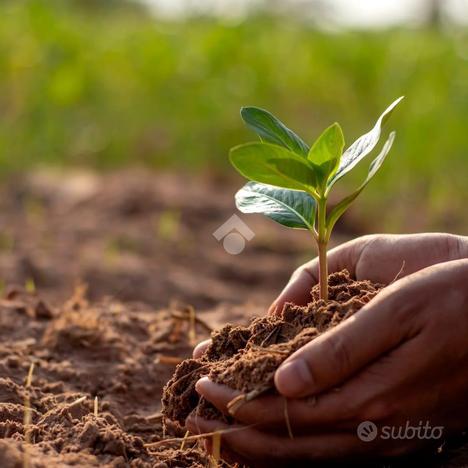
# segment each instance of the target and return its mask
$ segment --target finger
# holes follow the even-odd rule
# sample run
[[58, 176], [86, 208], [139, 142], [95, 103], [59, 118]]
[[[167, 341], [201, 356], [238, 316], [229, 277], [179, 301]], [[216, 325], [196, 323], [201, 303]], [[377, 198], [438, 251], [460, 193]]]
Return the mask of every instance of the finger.
[[360, 406], [359, 402], [366, 393], [362, 391], [354, 392], [332, 392], [324, 397], [293, 400], [288, 400], [282, 396], [274, 395], [265, 395], [239, 405], [234, 412], [228, 410], [229, 403], [242, 393], [223, 385], [217, 384], [204, 377], [197, 382], [196, 387], [197, 392], [210, 402], [221, 412], [235, 417], [236, 421], [249, 425], [253, 424], [270, 429], [287, 429], [288, 424], [299, 430], [304, 427], [310, 429], [311, 425], [323, 426], [328, 425], [336, 428], [354, 428], [358, 419], [354, 410]]
[[275, 384], [278, 391], [283, 395], [290, 398], [298, 398], [319, 393], [339, 384], [365, 366], [403, 341], [410, 338], [419, 332], [421, 326], [416, 319], [416, 313], [408, 313], [408, 308], [415, 297], [412, 276], [398, 281], [384, 290], [353, 316], [318, 337], [291, 355], [278, 369], [275, 374]]
[[221, 444], [232, 453], [237, 453], [243, 460], [273, 460], [277, 463], [282, 461], [305, 460], [335, 460], [372, 450], [372, 444], [367, 445], [359, 440], [355, 433], [347, 432], [326, 433], [296, 437], [280, 436], [263, 432], [251, 426], [233, 425], [224, 424], [219, 421], [206, 420], [195, 416], [190, 416], [186, 423], [189, 431], [201, 434], [220, 431], [222, 439]]
[[[272, 315], [281, 313], [285, 304], [288, 302], [292, 302], [297, 305], [304, 305], [310, 302], [311, 297], [310, 295], [310, 291], [313, 285], [317, 284], [317, 280], [312, 271], [314, 271], [304, 265], [293, 274], [286, 286], [280, 294], [271, 305], [268, 311], [268, 314]], [[315, 258], [311, 263], [316, 263]]]
[[[291, 302], [297, 305], [305, 305], [311, 300], [310, 291], [313, 286], [318, 283], [319, 271], [318, 257], [302, 266], [294, 272], [287, 285], [271, 305], [268, 312], [270, 314], [280, 313], [287, 302]], [[331, 250], [328, 254], [328, 267], [330, 272], [340, 271], [346, 268], [354, 277], [356, 265], [363, 249], [367, 243], [359, 240], [346, 243]]]
[[[398, 386], [401, 380], [408, 378], [403, 365], [405, 349], [402, 354], [398, 354], [391, 363], [379, 362], [366, 369], [348, 381], [342, 388], [333, 390], [315, 397], [296, 399], [287, 399], [283, 396], [273, 395], [265, 395], [244, 403], [236, 408], [234, 414], [228, 412], [228, 404], [241, 393], [226, 386], [214, 383], [207, 378], [203, 378], [198, 381], [196, 387], [198, 392], [224, 414], [231, 414], [237, 421], [247, 425], [256, 425], [269, 430], [288, 429], [288, 425], [296, 432], [327, 428], [340, 429], [355, 429], [358, 424], [365, 420], [380, 421], [389, 417], [394, 411], [393, 405], [389, 404], [387, 396]], [[391, 382], [384, 378], [387, 374], [392, 375]]]
[[206, 339], [196, 345], [193, 351], [193, 358], [196, 359], [200, 358], [211, 344], [211, 339]]

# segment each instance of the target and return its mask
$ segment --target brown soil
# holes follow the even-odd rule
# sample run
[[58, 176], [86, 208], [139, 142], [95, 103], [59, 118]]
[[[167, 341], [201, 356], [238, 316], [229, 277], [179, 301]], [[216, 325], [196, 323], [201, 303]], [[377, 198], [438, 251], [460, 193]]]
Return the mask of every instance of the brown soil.
[[[384, 285], [370, 282], [353, 280], [347, 270], [329, 275], [329, 298], [327, 302], [319, 299], [319, 286], [314, 286], [311, 291], [311, 301], [306, 307], [287, 303], [279, 316], [264, 316], [252, 319], [247, 326], [237, 326], [227, 325], [211, 334], [212, 342], [201, 357], [197, 359], [187, 359], [178, 365], [173, 376], [164, 388], [162, 400], [163, 406], [163, 413], [167, 418], [183, 427], [188, 416], [194, 414], [203, 418], [221, 420], [227, 423], [234, 423], [236, 407], [266, 393], [277, 393], [274, 387], [274, 373], [284, 360], [301, 347], [354, 314], [379, 293]], [[453, 467], [460, 466], [468, 466], [466, 456], [466, 448], [460, 446], [460, 440], [444, 441], [444, 451], [437, 450], [421, 453], [413, 457], [390, 461], [369, 463], [365, 466], [382, 467], [403, 467], [416, 465]], [[203, 376], [207, 376], [213, 381], [230, 387], [241, 392], [232, 402], [229, 415], [223, 414], [195, 391], [195, 383]], [[345, 466], [353, 466], [352, 461], [348, 461]], [[466, 433], [460, 437], [466, 441]], [[285, 419], [285, 431], [288, 426]]]
[[[27, 456], [32, 467], [97, 466], [127, 467], [205, 466], [209, 457], [192, 443], [182, 452], [171, 446], [160, 449], [149, 448], [144, 445], [160, 441], [163, 437], [180, 436], [180, 432], [170, 426], [163, 436], [160, 396], [164, 384], [173, 372], [173, 365], [165, 363], [164, 358], [189, 355], [192, 347], [189, 342], [189, 312], [186, 308], [156, 311], [150, 307], [139, 304], [124, 304], [108, 300], [90, 306], [79, 287], [73, 297], [60, 307], [52, 308], [38, 297], [19, 290], [10, 290], [0, 304], [0, 437], [0, 467], [22, 466]], [[31, 386], [27, 387], [26, 382], [31, 363], [34, 363]], [[206, 330], [199, 324], [196, 330], [199, 337], [206, 336]], [[25, 425], [25, 416], [29, 409], [31, 423]], [[94, 411], [94, 397], [97, 397], [97, 416]], [[24, 440], [29, 440], [31, 444], [25, 445]]]
[[[81, 281], [88, 285], [88, 296], [93, 300], [109, 295], [123, 301], [141, 301], [156, 307], [165, 307], [173, 300], [178, 300], [206, 310], [224, 303], [243, 304], [247, 301], [265, 306], [283, 286], [294, 268], [310, 257], [312, 246], [307, 232], [292, 232], [258, 215], [246, 217], [236, 211], [233, 201], [234, 194], [241, 183], [212, 175], [196, 177], [170, 173], [161, 174], [136, 170], [102, 175], [86, 172], [64, 174], [50, 171], [19, 176], [0, 186], [0, 283], [22, 285], [32, 279], [44, 298], [62, 302], [72, 294], [76, 282]], [[255, 233], [254, 241], [248, 242], [244, 253], [236, 256], [227, 254], [212, 233], [236, 212]]]
[[[234, 357], [243, 346], [264, 367], [269, 359], [261, 350], [276, 348], [288, 353], [303, 340], [309, 339], [330, 324], [313, 321], [316, 332], [310, 331], [314, 314], [292, 307], [286, 309], [282, 327], [272, 319], [258, 319], [247, 327], [240, 326], [253, 316], [261, 317], [294, 268], [310, 256], [310, 239], [306, 233], [290, 232], [258, 216], [243, 218], [257, 235], [242, 255], [229, 256], [211, 233], [233, 214], [233, 195], [240, 181], [231, 182], [211, 175], [199, 178], [170, 174], [157, 175], [139, 170], [102, 176], [88, 173], [65, 174], [44, 172], [18, 177], [0, 186], [0, 314], [0, 468], [59, 468], [70, 467], [202, 467], [210, 463], [202, 444], [186, 441], [184, 450], [180, 450], [180, 441], [158, 445], [153, 444], [185, 434], [178, 423], [168, 423], [164, 434], [161, 410], [162, 389], [174, 372], [175, 362], [190, 357], [194, 338], [190, 329], [191, 305], [196, 306], [196, 340], [209, 336], [208, 328], [216, 329], [227, 323], [234, 324], [215, 333], [215, 342], [206, 358], [213, 365], [212, 377], [224, 381], [222, 360], [232, 368], [245, 365]], [[229, 384], [244, 391], [257, 388], [261, 378], [270, 376], [277, 362], [269, 361], [272, 367], [243, 380], [229, 380]], [[345, 310], [339, 307], [320, 316], [335, 322]], [[30, 364], [34, 363], [31, 387], [26, 385]], [[98, 396], [98, 414], [94, 415], [94, 398]], [[311, 334], [296, 332], [304, 324]], [[196, 401], [182, 410], [188, 412], [196, 406]], [[466, 456], [452, 466], [463, 466]]]
[[273, 379], [275, 371], [287, 357], [325, 331], [351, 316], [374, 297], [383, 286], [366, 281], [355, 281], [351, 279], [348, 272], [344, 271], [329, 276], [329, 302], [319, 299], [317, 285], [311, 290], [312, 300], [305, 308], [288, 303], [279, 316], [265, 316], [253, 319], [248, 326], [236, 326], [228, 325], [212, 334], [212, 343], [201, 358], [186, 360], [177, 366], [174, 375], [165, 388], [163, 395], [163, 413], [170, 419], [183, 425], [186, 418], [193, 411], [204, 418], [224, 419], [223, 415], [207, 401], [199, 397], [195, 389], [195, 384], [201, 376], [209, 376], [211, 380], [221, 383], [241, 392], [251, 398], [273, 390]]

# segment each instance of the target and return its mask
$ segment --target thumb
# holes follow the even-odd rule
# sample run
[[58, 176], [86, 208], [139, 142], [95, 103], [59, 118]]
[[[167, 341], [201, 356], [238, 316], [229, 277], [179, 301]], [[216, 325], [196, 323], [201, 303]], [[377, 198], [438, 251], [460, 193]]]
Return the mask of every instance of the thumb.
[[[419, 330], [415, 327], [416, 314], [408, 314], [408, 304], [412, 298], [410, 276], [395, 283], [384, 290], [353, 316], [347, 319], [334, 328], [324, 333], [292, 354], [278, 369], [275, 374], [275, 384], [278, 392], [289, 398], [298, 398], [316, 394], [340, 384], [362, 368], [406, 339], [417, 334]], [[410, 286], [405, 288], [402, 283]]]

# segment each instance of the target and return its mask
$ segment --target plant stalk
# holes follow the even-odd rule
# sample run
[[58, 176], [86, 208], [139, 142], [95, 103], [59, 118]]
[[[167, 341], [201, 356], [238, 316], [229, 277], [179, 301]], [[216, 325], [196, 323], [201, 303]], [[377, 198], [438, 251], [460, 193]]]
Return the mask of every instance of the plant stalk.
[[320, 298], [324, 300], [328, 300], [328, 276], [327, 253], [327, 244], [322, 242], [318, 242], [319, 264], [319, 276], [320, 294]]
[[318, 200], [317, 212], [318, 236], [317, 242], [318, 246], [319, 264], [319, 282], [320, 298], [324, 300], [328, 300], [328, 275], [327, 252], [328, 239], [326, 223], [326, 198], [322, 198]]

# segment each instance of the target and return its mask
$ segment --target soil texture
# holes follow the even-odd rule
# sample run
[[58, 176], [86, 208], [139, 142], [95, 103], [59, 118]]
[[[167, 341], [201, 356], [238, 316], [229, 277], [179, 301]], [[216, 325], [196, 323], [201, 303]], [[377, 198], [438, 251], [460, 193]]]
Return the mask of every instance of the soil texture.
[[[307, 308], [288, 306], [280, 317], [264, 318], [265, 310], [297, 266], [311, 257], [311, 244], [308, 234], [288, 231], [259, 216], [241, 217], [256, 234], [240, 256], [229, 255], [211, 234], [234, 214], [233, 195], [241, 182], [210, 174], [199, 176], [132, 170], [103, 175], [87, 172], [68, 173], [40, 171], [11, 178], [0, 186], [0, 468], [60, 468], [71, 467], [138, 468], [161, 467], [205, 467], [213, 463], [201, 442], [181, 441], [185, 434], [183, 423], [185, 415], [195, 410], [211, 418], [220, 416], [205, 402], [200, 402], [192, 390], [196, 375], [208, 375], [246, 393], [272, 391], [272, 376], [275, 369], [293, 350], [351, 314], [378, 292], [379, 286], [364, 282], [357, 287], [343, 272], [330, 278], [332, 301], [326, 305], [314, 298]], [[448, 452], [444, 459], [420, 466], [468, 466], [466, 451]], [[189, 360], [194, 342], [208, 337], [213, 329], [213, 344], [201, 360]], [[334, 238], [338, 242], [360, 233], [345, 219]], [[164, 387], [169, 380], [164, 397], [166, 417], [164, 425], [161, 402]], [[173, 374], [177, 364], [176, 376], [186, 376], [184, 387]]]
[[240, 391], [249, 399], [273, 390], [274, 386], [273, 380], [275, 371], [283, 361], [298, 349], [330, 328], [335, 326], [352, 315], [373, 298], [383, 286], [369, 281], [356, 281], [351, 279], [348, 272], [344, 271], [329, 275], [329, 301], [319, 300], [318, 285], [311, 290], [312, 301], [303, 307], [287, 303], [280, 315], [254, 318], [248, 326], [236, 326], [228, 325], [213, 333], [211, 344], [200, 359], [189, 359], [178, 365], [174, 375], [165, 388], [163, 395], [163, 413], [170, 419], [183, 425], [186, 418], [192, 411], [205, 418], [223, 419], [223, 415], [213, 406], [199, 396], [195, 390], [195, 383], [203, 376], [207, 376], [212, 380]]

